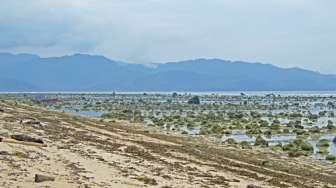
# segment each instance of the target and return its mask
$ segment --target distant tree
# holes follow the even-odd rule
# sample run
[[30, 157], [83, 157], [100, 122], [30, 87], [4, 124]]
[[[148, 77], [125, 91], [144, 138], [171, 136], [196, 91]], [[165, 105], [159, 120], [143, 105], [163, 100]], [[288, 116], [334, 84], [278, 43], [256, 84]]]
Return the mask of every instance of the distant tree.
[[268, 121], [264, 120], [260, 120], [259, 123], [260, 127], [268, 127], [269, 125]]
[[335, 128], [334, 124], [332, 120], [328, 120], [327, 128], [330, 129], [334, 129]]
[[327, 104], [328, 107], [331, 108], [335, 108], [335, 104], [333, 102], [329, 101]]
[[194, 96], [188, 100], [188, 104], [200, 104], [200, 100], [198, 96]]

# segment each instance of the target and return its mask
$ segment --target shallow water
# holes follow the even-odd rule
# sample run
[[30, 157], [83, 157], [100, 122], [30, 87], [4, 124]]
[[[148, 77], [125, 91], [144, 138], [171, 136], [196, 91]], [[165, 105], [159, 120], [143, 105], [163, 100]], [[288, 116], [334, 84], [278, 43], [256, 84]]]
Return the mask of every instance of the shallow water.
[[67, 110], [62, 110], [65, 112], [73, 114], [82, 116], [95, 117], [100, 117], [106, 112], [102, 111], [83, 111]]
[[[264, 139], [269, 142], [270, 145], [275, 145], [281, 143], [288, 143], [295, 140], [296, 139], [296, 135], [292, 134], [287, 134], [289, 135], [272, 135], [271, 137], [267, 137], [263, 136]], [[245, 134], [241, 134], [237, 133], [239, 134], [234, 134], [226, 136], [225, 134], [222, 138], [222, 141], [226, 141], [227, 139], [232, 138], [236, 140], [237, 142], [241, 142], [245, 141], [253, 143], [255, 143], [256, 137], [254, 136], [249, 135]]]
[[[257, 117], [252, 117], [251, 112], [259, 112], [260, 118], [267, 121], [269, 126], [278, 119], [282, 129], [288, 130], [289, 134], [273, 135], [270, 137], [264, 136], [265, 140], [271, 145], [275, 145], [280, 143], [285, 144], [291, 142], [296, 139], [296, 135], [292, 133], [295, 128], [291, 125], [287, 127], [289, 123], [301, 121], [303, 128], [308, 130], [315, 126], [320, 128], [328, 126], [328, 119], [336, 124], [336, 118], [332, 117], [336, 110], [329, 102], [336, 105], [336, 98], [327, 96], [336, 96], [336, 92], [323, 92], [319, 91], [307, 92], [279, 92], [275, 91], [257, 92], [242, 92], [247, 95], [241, 95], [241, 91], [237, 92], [177, 92], [181, 94], [190, 93], [200, 95], [201, 105], [197, 107], [185, 105], [190, 97], [189, 95], [183, 95], [176, 98], [171, 96], [172, 92], [149, 92], [145, 95], [141, 92], [124, 92], [117, 95], [108, 92], [100, 93], [92, 93], [89, 95], [81, 95], [86, 93], [72, 95], [66, 94], [50, 95], [49, 98], [60, 98], [62, 102], [54, 108], [82, 116], [99, 117], [106, 112], [117, 113], [121, 112], [126, 109], [140, 112], [139, 115], [145, 119], [144, 123], [150, 125], [154, 124], [152, 120], [158, 121], [164, 130], [174, 131], [196, 136], [200, 134], [201, 127], [198, 125], [209, 125], [209, 134], [216, 134], [211, 132], [212, 125], [220, 121], [220, 126], [230, 126], [229, 130], [234, 129], [239, 131], [233, 131], [231, 135], [224, 135], [222, 139], [223, 141], [229, 138], [233, 138], [239, 142], [246, 141], [253, 143], [255, 142], [255, 137], [246, 135], [242, 126], [236, 126], [233, 122], [228, 113], [242, 112], [246, 118], [242, 124], [249, 122], [254, 123], [260, 121]], [[306, 140], [314, 146], [314, 158], [319, 158], [316, 144], [323, 136], [319, 138], [307, 138]], [[331, 154], [336, 154], [336, 147], [332, 142], [329, 149]], [[174, 126], [170, 120], [169, 116], [177, 120], [178, 125]], [[196, 126], [187, 128], [186, 124], [190, 125], [187, 121], [192, 121]], [[278, 95], [292, 97], [273, 97], [274, 95], [264, 95], [272, 93]], [[315, 121], [314, 117], [309, 114], [318, 115], [318, 119]], [[204, 116], [207, 123], [201, 123]], [[335, 135], [329, 135], [330, 142]], [[162, 122], [170, 125], [168, 126], [162, 126]], [[320, 131], [315, 128], [311, 133]], [[293, 113], [299, 113], [303, 116], [297, 116]], [[268, 130], [264, 126], [262, 129]]]
[[[318, 141], [322, 139], [326, 139], [330, 141], [330, 145], [328, 149], [329, 153], [329, 154], [336, 155], [336, 143], [331, 142], [333, 141], [333, 140], [336, 136], [336, 134], [324, 134], [326, 135], [322, 135], [318, 138], [313, 138], [311, 137], [307, 138], [307, 142], [309, 142], [314, 147], [314, 151], [312, 155], [313, 159], [324, 159], [325, 155], [318, 154], [319, 148], [316, 146]], [[287, 135], [272, 135], [271, 137], [267, 137], [263, 136], [264, 139], [269, 142], [270, 145], [276, 145], [280, 143], [282, 144], [286, 144], [292, 142], [298, 137], [294, 134], [289, 134]], [[222, 140], [223, 142], [230, 138], [231, 138], [235, 139], [238, 143], [245, 141], [249, 142], [254, 145], [256, 138], [257, 137], [241, 133], [236, 133], [238, 134], [227, 135], [229, 136], [223, 135]]]

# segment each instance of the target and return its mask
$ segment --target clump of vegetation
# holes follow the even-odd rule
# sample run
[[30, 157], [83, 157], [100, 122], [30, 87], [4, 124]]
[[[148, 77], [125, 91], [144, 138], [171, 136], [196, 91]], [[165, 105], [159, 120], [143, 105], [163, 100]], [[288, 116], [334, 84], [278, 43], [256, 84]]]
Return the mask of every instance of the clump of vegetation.
[[152, 178], [145, 176], [139, 176], [135, 178], [139, 181], [141, 181], [145, 183], [143, 184], [152, 185], [155, 186], [153, 185], [158, 185], [157, 181], [153, 178]]
[[303, 129], [295, 129], [292, 131], [298, 135], [303, 135], [307, 133], [307, 131]]
[[312, 153], [314, 149], [312, 145], [309, 143], [301, 139], [297, 139], [292, 142], [288, 144], [283, 146], [283, 151], [288, 151], [288, 155], [291, 157], [298, 157], [304, 155], [308, 155]]
[[276, 119], [274, 121], [273, 119], [272, 125], [271, 123], [270, 129], [275, 130], [279, 130], [280, 128], [280, 121]]
[[214, 134], [221, 134], [223, 129], [220, 125], [216, 124], [211, 127], [211, 132]]
[[336, 161], [336, 156], [334, 155], [327, 155], [326, 158], [326, 160], [332, 161]]
[[256, 137], [255, 146], [259, 146], [268, 147], [269, 144], [268, 143], [262, 136], [259, 135]]
[[291, 150], [288, 152], [288, 156], [291, 157], [299, 157], [304, 155], [306, 154], [302, 151], [298, 150], [293, 149], [295, 150]]
[[254, 129], [249, 130], [245, 133], [248, 134], [253, 135], [260, 134], [263, 132], [258, 128], [254, 128]]
[[[312, 155], [314, 148], [322, 155], [328, 154], [329, 141], [323, 139], [318, 142], [315, 148], [305, 140], [308, 137], [319, 136], [326, 133], [336, 133], [336, 127], [334, 122], [335, 97], [327, 96], [284, 96], [268, 95], [262, 96], [238, 95], [202, 94], [202, 96], [191, 95], [187, 93], [183, 94], [174, 93], [168, 94], [152, 93], [124, 94], [114, 94], [75, 94], [58, 96], [54, 94], [47, 94], [45, 98], [60, 98], [56, 104], [43, 104], [45, 103], [34, 104], [33, 100], [36, 96], [28, 94], [24, 97], [16, 96], [9, 96], [9, 98], [14, 98], [18, 101], [22, 101], [27, 104], [56, 109], [67, 112], [74, 112], [79, 113], [87, 111], [99, 112], [104, 122], [115, 122], [126, 121], [138, 123], [167, 131], [175, 131], [186, 135], [193, 134], [202, 135], [221, 138], [223, 135], [242, 134], [256, 137], [255, 146], [267, 147], [269, 144], [266, 139], [273, 143], [273, 136], [292, 135], [297, 136], [298, 139], [288, 144], [281, 144], [274, 146], [269, 146], [270, 149], [276, 151], [282, 150], [286, 152], [291, 156]], [[251, 143], [241, 142], [238, 137], [237, 140], [231, 139], [226, 140], [225, 143], [244, 148], [252, 148]], [[284, 143], [291, 139], [283, 140], [277, 142]], [[75, 115], [73, 119], [78, 119]], [[315, 141], [320, 138], [314, 138]]]
[[228, 138], [226, 141], [226, 143], [229, 143], [227, 144], [233, 145], [237, 144], [237, 141], [236, 140], [232, 138]]
[[240, 144], [243, 150], [244, 149], [252, 149], [252, 146], [250, 142], [244, 141], [240, 143]]
[[188, 104], [200, 104], [200, 100], [198, 96], [194, 96], [188, 100]]
[[324, 147], [329, 147], [330, 145], [328, 140], [326, 139], [322, 139], [318, 141], [317, 146], [318, 147], [322, 148], [321, 147], [323, 148]]
[[331, 130], [336, 129], [336, 125], [335, 127], [333, 121], [329, 120], [328, 119], [327, 129]]
[[290, 131], [288, 128], [284, 128], [282, 131], [282, 133], [287, 134], [291, 133], [290, 132]]
[[15, 156], [19, 158], [21, 158], [25, 159], [29, 158], [29, 155], [26, 153], [18, 151], [16, 151], [12, 154]]
[[327, 148], [319, 148], [317, 153], [318, 153], [322, 155], [327, 155], [329, 152]]
[[305, 151], [313, 152], [314, 148], [312, 145], [306, 142], [304, 142], [303, 144], [302, 142], [301, 149]]

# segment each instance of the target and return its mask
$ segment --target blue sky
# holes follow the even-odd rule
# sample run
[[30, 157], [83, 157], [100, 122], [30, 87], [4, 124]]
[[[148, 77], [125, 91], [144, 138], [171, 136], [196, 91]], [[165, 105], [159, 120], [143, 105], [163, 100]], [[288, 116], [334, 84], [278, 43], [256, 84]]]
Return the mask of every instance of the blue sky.
[[336, 60], [334, 52], [336, 48], [336, 20], [336, 0], [170, 0], [46, 0], [2, 0], [0, 8], [0, 51], [34, 53], [43, 56], [54, 56], [77, 53], [101, 54], [113, 59], [122, 60], [137, 63], [163, 62], [199, 58], [218, 58], [234, 60], [269, 63], [284, 67], [300, 67], [319, 71], [325, 73], [336, 73]]

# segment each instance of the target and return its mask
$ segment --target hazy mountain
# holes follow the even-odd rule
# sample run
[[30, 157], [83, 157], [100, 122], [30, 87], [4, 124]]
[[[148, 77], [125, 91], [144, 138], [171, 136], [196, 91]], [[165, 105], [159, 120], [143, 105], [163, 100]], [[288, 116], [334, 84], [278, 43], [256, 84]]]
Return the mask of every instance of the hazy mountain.
[[7, 53], [0, 53], [0, 91], [208, 91], [251, 90], [255, 91], [266, 90], [336, 90], [336, 75], [324, 75], [317, 72], [310, 71], [297, 68], [286, 69], [267, 64], [240, 62], [234, 62], [217, 59], [201, 59], [161, 64], [151, 67], [141, 65], [118, 62], [108, 59], [102, 56], [96, 56], [80, 54], [69, 56], [46, 58], [42, 58], [38, 56], [29, 54], [23, 54], [15, 55]]

